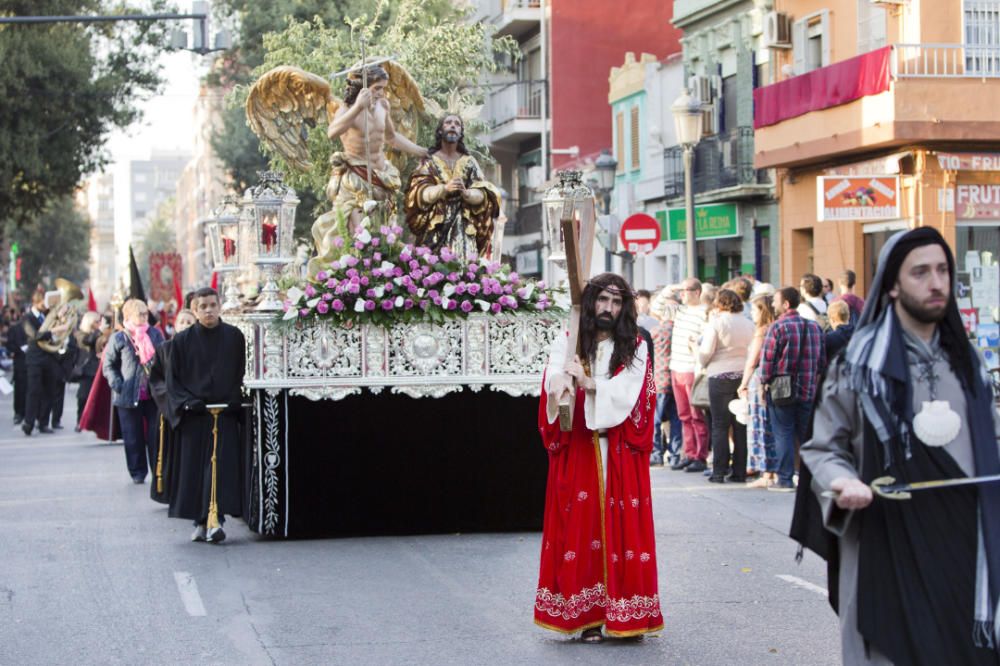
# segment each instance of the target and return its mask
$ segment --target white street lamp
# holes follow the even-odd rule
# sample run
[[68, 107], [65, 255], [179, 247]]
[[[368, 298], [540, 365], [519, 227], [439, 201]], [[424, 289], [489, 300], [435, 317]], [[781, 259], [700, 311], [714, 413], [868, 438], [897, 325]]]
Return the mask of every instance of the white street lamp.
[[238, 197], [228, 194], [214, 214], [207, 227], [212, 260], [215, 272], [223, 274], [225, 301], [222, 306], [223, 311], [240, 307], [239, 292], [235, 283], [235, 274], [242, 269], [241, 262], [240, 231], [242, 206]]
[[692, 160], [694, 147], [701, 138], [703, 127], [703, 112], [700, 101], [690, 95], [685, 88], [670, 108], [674, 117], [677, 140], [683, 149], [683, 159], [685, 183], [686, 239], [687, 272], [688, 277], [695, 278], [697, 274], [692, 176]]
[[282, 304], [278, 297], [276, 278], [282, 267], [294, 260], [293, 240], [295, 211], [299, 201], [293, 189], [283, 184], [281, 174], [270, 171], [258, 172], [261, 181], [254, 187], [246, 190], [243, 201], [248, 213], [242, 218], [249, 227], [250, 247], [250, 262], [259, 266], [262, 273], [263, 286], [257, 310], [276, 311], [281, 309]]

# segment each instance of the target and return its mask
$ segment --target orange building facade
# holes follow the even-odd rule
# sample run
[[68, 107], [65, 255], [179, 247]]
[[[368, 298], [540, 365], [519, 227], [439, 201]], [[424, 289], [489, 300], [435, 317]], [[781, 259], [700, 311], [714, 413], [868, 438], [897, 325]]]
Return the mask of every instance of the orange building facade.
[[869, 0], [774, 0], [774, 12], [764, 17], [771, 66], [778, 82], [755, 91], [755, 167], [778, 169], [781, 282], [794, 286], [805, 271], [835, 279], [845, 267], [857, 272], [861, 294], [870, 282], [881, 246], [892, 233], [919, 225], [939, 228], [954, 250], [958, 261], [959, 297], [972, 334], [980, 322], [987, 334], [980, 347], [996, 347], [992, 329], [1000, 320], [1000, 285], [997, 277], [1000, 248], [1000, 3], [996, 0], [946, 0], [873, 3]]

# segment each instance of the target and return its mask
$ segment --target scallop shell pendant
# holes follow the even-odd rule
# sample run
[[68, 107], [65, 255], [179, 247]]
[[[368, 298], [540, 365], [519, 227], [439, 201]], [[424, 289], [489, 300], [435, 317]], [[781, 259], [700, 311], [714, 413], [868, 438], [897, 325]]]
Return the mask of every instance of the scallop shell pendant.
[[961, 418], [950, 406], [949, 402], [945, 400], [923, 401], [921, 411], [914, 417], [913, 426], [913, 431], [922, 442], [928, 446], [939, 447], [945, 446], [956, 438], [961, 428]]

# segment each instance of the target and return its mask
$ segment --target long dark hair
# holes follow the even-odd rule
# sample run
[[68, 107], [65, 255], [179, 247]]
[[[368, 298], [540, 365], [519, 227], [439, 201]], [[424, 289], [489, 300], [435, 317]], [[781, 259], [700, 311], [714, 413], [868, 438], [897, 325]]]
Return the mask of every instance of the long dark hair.
[[[348, 107], [353, 106], [360, 92], [364, 86], [361, 71], [348, 76], [345, 91], [344, 100]], [[374, 83], [383, 80], [389, 81], [389, 75], [385, 69], [377, 65], [367, 67], [367, 80], [369, 88]]]
[[583, 360], [592, 362], [596, 355], [598, 330], [596, 316], [596, 304], [599, 294], [606, 289], [620, 295], [622, 299], [622, 307], [612, 333], [614, 347], [609, 368], [609, 377], [613, 376], [617, 369], [623, 366], [628, 368], [634, 362], [637, 350], [638, 330], [635, 298], [630, 286], [621, 276], [611, 273], [603, 273], [590, 279], [582, 294], [581, 318], [579, 335], [581, 355]]
[[455, 117], [459, 119], [462, 126], [462, 133], [457, 143], [457, 151], [461, 154], [468, 155], [469, 153], [464, 143], [464, 121], [456, 114], [445, 114], [439, 121], [435, 131], [435, 144], [431, 147], [430, 152], [433, 153], [438, 151], [442, 148], [444, 137], [443, 124], [448, 117]]

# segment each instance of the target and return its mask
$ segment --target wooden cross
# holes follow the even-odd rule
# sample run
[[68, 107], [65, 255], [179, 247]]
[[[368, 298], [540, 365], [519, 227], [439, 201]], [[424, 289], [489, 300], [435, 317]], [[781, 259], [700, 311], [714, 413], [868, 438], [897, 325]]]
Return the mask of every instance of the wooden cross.
[[[582, 214], [577, 205], [582, 201], [566, 192], [566, 197], [560, 221], [566, 256], [566, 269], [571, 301], [569, 320], [569, 331], [566, 350], [566, 363], [572, 361], [580, 354], [579, 337], [582, 302], [582, 294], [590, 274], [596, 220], [593, 214]], [[576, 393], [575, 381], [571, 390], [560, 398], [559, 413], [560, 431], [567, 432], [572, 430]], [[574, 176], [568, 173], [564, 186], [572, 186]], [[577, 176], [574, 180], [577, 187], [582, 187]]]

